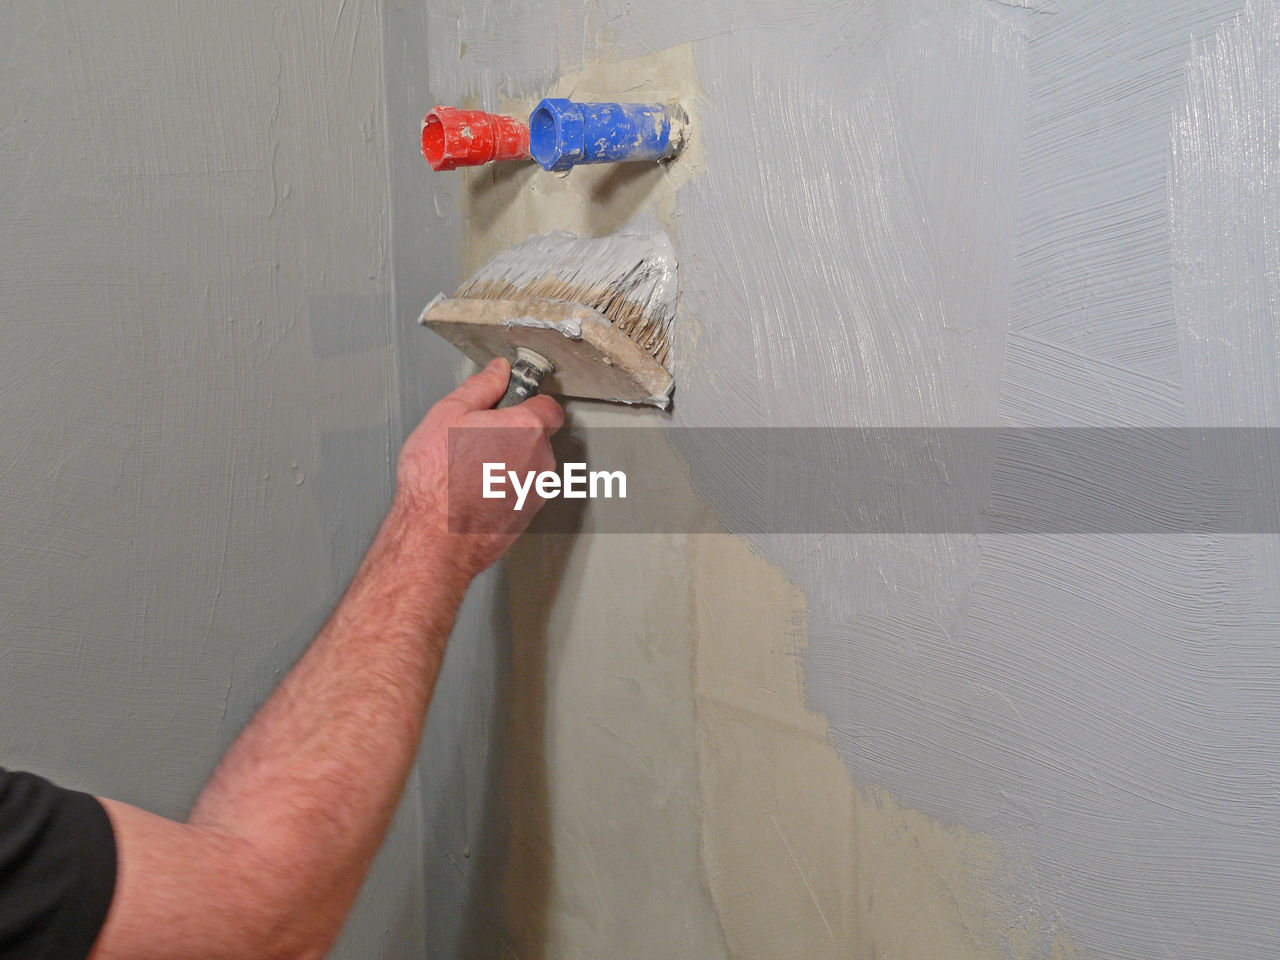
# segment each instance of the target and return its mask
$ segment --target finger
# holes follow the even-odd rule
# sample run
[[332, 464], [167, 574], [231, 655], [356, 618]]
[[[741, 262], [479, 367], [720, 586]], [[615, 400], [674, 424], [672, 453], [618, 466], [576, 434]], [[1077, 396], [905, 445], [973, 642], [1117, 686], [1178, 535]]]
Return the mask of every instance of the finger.
[[504, 358], [498, 357], [477, 373], [473, 375], [451, 393], [442, 399], [439, 403], [456, 406], [461, 412], [491, 409], [502, 397], [507, 387], [510, 375], [510, 365]]
[[565, 418], [564, 411], [558, 402], [549, 396], [539, 394], [525, 401], [520, 405], [527, 413], [531, 414], [538, 420], [549, 435], [554, 433], [563, 425]]

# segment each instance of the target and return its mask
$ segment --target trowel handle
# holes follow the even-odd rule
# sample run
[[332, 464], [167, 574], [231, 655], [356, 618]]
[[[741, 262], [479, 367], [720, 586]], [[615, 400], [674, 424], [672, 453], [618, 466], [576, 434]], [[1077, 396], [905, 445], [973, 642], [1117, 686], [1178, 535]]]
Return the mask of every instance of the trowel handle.
[[512, 407], [537, 394], [545, 377], [554, 370], [553, 364], [541, 355], [531, 350], [522, 347], [517, 349], [517, 360], [512, 364], [509, 382], [505, 393], [496, 405], [495, 410]]

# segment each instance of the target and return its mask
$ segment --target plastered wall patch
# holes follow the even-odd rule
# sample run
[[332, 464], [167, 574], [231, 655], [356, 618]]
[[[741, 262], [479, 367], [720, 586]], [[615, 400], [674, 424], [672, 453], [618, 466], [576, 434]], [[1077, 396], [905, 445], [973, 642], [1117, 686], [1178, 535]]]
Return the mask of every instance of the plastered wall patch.
[[882, 788], [856, 786], [830, 742], [826, 719], [806, 708], [800, 663], [809, 630], [807, 602], [795, 584], [733, 536], [692, 537], [691, 592], [696, 638], [695, 671], [703, 868], [731, 953], [740, 958], [948, 957], [958, 960], [1081, 958], [1048, 905], [1030, 893], [1038, 885], [1017, 852], [993, 838], [936, 820], [898, 802]]

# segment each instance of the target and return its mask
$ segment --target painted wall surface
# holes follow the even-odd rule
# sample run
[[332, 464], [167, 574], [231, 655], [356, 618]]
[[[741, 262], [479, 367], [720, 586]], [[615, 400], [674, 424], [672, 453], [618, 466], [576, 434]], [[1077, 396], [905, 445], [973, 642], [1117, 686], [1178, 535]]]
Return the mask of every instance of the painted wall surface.
[[[747, 536], [526, 540], [507, 571], [511, 611], [473, 619], [456, 651], [453, 699], [436, 714], [467, 740], [429, 742], [426, 771], [455, 785], [423, 787], [430, 956], [471, 955], [459, 944], [500, 944], [516, 956], [1262, 957], [1280, 947], [1280, 802], [1274, 779], [1280, 756], [1280, 551], [1266, 536]], [[672, 415], [571, 405], [578, 423], [930, 426], [1274, 426], [1280, 285], [1280, 10], [1273, 0], [1097, 2], [615, 2], [543, 4], [456, 0], [413, 6], [389, 51], [390, 104], [412, 114], [391, 129], [393, 180], [417, 207], [396, 207], [397, 320], [402, 329], [432, 294], [421, 273], [457, 236], [459, 261], [440, 289], [502, 245], [557, 225], [598, 233], [648, 213], [668, 226], [682, 263], [683, 304], [676, 335], [677, 391]], [[436, 102], [526, 108], [550, 90], [587, 98], [673, 90], [693, 108], [696, 151], [667, 170], [582, 171], [554, 178], [525, 166], [434, 176], [413, 155], [416, 118]], [[694, 448], [670, 463], [730, 533], [744, 531], [748, 505], [735, 501], [731, 459]], [[404, 339], [400, 374], [450, 362], [434, 344]]]
[[[54, 0], [0, 4], [0, 426], [6, 451], [0, 471], [0, 762], [175, 816], [185, 812], [218, 756], [317, 629], [350, 576], [390, 496], [390, 444], [398, 417], [390, 313], [388, 189], [380, 10], [372, 0], [233, 4]], [[399, 958], [421, 954], [423, 903], [416, 839], [416, 802], [408, 803], [334, 956]]]
[[[11, 445], [0, 490], [0, 604], [7, 626], [0, 671], [0, 757], [69, 783], [176, 815], [337, 598], [386, 502], [395, 443], [463, 370], [456, 355], [411, 324], [423, 304], [501, 246], [552, 226], [600, 234], [645, 214], [668, 227], [682, 259], [684, 299], [676, 335], [678, 389], [673, 414], [570, 405], [583, 425], [1273, 425], [1280, 290], [1280, 13], [1274, 0], [1087, 2], [484, 2], [170, 5], [112, 2], [5, 5], [0, 12], [0, 319], [0, 421]], [[420, 772], [336, 956], [993, 957], [1258, 957], [1277, 952], [1280, 554], [1274, 536], [750, 536], [724, 458], [660, 445], [639, 452], [686, 480], [671, 509], [715, 514], [725, 535], [529, 539], [467, 598], [431, 714]], [[438, 101], [525, 109], [548, 91], [591, 97], [677, 96], [692, 109], [696, 139], [676, 165], [546, 175], [525, 166], [434, 176], [417, 155], [417, 118]]]

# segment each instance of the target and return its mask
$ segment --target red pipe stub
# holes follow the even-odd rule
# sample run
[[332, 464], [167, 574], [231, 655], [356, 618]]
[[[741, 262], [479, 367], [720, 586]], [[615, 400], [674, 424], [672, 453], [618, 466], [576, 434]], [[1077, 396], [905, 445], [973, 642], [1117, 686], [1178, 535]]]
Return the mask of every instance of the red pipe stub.
[[526, 122], [512, 117], [479, 111], [437, 106], [424, 118], [422, 129], [422, 153], [433, 170], [451, 170], [461, 166], [482, 165], [493, 161], [529, 158], [529, 129]]

